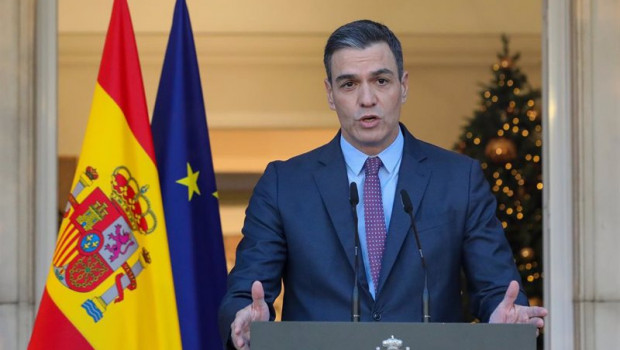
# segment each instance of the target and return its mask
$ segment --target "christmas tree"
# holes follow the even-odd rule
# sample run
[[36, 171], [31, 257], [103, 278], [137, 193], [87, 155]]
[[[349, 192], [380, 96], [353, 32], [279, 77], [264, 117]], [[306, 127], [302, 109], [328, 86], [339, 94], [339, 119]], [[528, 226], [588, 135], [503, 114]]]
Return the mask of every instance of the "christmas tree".
[[510, 55], [508, 37], [502, 36], [503, 50], [498, 56], [499, 61], [492, 66], [493, 77], [488, 85], [482, 85], [479, 107], [463, 128], [463, 132], [455, 146], [456, 150], [473, 158], [479, 160], [493, 192], [497, 199], [497, 215], [502, 224], [523, 281], [523, 285], [532, 305], [542, 305], [542, 176], [541, 155], [542, 137], [541, 116], [539, 108], [540, 90], [531, 88], [526, 76], [516, 65], [521, 54]]

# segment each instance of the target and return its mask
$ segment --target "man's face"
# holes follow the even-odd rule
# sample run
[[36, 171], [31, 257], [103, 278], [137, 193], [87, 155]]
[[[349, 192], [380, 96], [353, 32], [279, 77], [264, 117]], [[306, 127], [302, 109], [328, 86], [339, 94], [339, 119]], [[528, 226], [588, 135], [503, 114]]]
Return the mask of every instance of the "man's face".
[[366, 49], [346, 48], [335, 51], [331, 59], [332, 82], [325, 80], [325, 84], [330, 108], [336, 111], [341, 127], [343, 137], [356, 148], [369, 155], [376, 155], [389, 146], [395, 139], [399, 131], [399, 123], [401, 106], [406, 100], [408, 85], [408, 73], [404, 72], [400, 80], [395, 58], [388, 45], [383, 42], [370, 45]]

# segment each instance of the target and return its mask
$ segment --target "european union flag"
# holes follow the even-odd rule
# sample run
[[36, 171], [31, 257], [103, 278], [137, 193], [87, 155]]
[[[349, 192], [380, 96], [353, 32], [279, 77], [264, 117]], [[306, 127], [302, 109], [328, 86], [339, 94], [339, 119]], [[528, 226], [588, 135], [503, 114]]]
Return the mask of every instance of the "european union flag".
[[152, 129], [157, 165], [159, 172], [174, 281], [183, 349], [219, 349], [223, 347], [218, 331], [217, 320], [218, 308], [226, 289], [226, 269], [218, 202], [204, 103], [194, 41], [187, 7], [184, 0], [177, 0], [152, 121]]

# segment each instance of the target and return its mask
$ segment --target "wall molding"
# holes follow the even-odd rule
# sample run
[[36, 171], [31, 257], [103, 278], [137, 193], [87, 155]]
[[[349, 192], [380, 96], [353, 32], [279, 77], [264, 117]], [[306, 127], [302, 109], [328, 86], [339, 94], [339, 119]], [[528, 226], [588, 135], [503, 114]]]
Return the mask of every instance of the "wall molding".
[[[236, 64], [265, 65], [298, 65], [321, 66], [322, 52], [327, 35], [322, 34], [226, 33], [195, 33], [195, 39], [199, 60], [203, 65], [218, 64], [232, 65]], [[500, 33], [495, 34], [400, 34], [406, 66], [440, 66], [489, 65], [489, 59], [501, 48]], [[104, 38], [104, 33], [59, 33], [59, 65], [99, 65]], [[136, 33], [142, 64], [161, 64], [168, 37], [168, 33]], [[541, 66], [541, 53], [540, 34], [510, 34], [512, 51], [522, 52], [521, 66]]]
[[574, 147], [576, 136], [574, 128], [575, 108], [574, 95], [576, 82], [573, 75], [575, 62], [573, 42], [574, 36], [573, 10], [570, 3], [562, 0], [548, 0], [544, 6], [544, 31], [543, 40], [544, 56], [543, 79], [543, 181], [545, 185], [543, 191], [544, 289], [544, 305], [550, 311], [545, 323], [545, 348], [553, 350], [566, 349], [577, 349], [576, 342], [582, 334], [576, 332], [575, 321], [575, 290], [577, 281], [573, 277], [575, 264], [580, 261], [576, 258], [574, 241], [579, 237], [576, 226], [575, 187], [579, 180], [576, 176], [575, 159], [577, 152]]
[[57, 123], [58, 97], [57, 18], [57, 1], [36, 1], [36, 13], [45, 15], [37, 15], [35, 27], [35, 65], [36, 69], [35, 88], [35, 129], [36, 137], [35, 162], [35, 184], [36, 188], [35, 211], [36, 215], [34, 241], [34, 310], [37, 310], [44, 290], [56, 242], [58, 225], [56, 208], [57, 198], [57, 140], [58, 132]]

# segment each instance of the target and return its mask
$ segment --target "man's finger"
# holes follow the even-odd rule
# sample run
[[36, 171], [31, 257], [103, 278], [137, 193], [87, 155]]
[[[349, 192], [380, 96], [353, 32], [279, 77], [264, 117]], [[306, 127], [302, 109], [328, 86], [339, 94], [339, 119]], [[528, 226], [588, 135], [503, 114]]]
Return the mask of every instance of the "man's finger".
[[502, 303], [505, 306], [512, 306], [516, 300], [519, 294], [519, 286], [518, 282], [514, 281], [511, 281], [506, 292], [503, 300]]
[[264, 290], [261, 282], [259, 281], [254, 281], [251, 289], [252, 299], [254, 304], [264, 302]]
[[545, 308], [536, 306], [532, 306], [534, 307], [529, 307], [526, 309], [526, 313], [528, 317], [533, 318], [533, 317], [537, 317], [541, 318], [546, 316], [548, 312]]
[[239, 336], [241, 336], [243, 329], [242, 331], [243, 325], [242, 326], [241, 322], [236, 322], [234, 323], [233, 324], [233, 330], [234, 335]]
[[538, 328], [540, 328], [544, 327], [544, 321], [542, 318], [536, 317], [534, 317], [530, 319], [529, 318], [528, 323], [534, 325]]
[[251, 313], [249, 305], [244, 308], [238, 311], [231, 325], [231, 329], [234, 334], [240, 335], [244, 328], [246, 328], [251, 320]]

